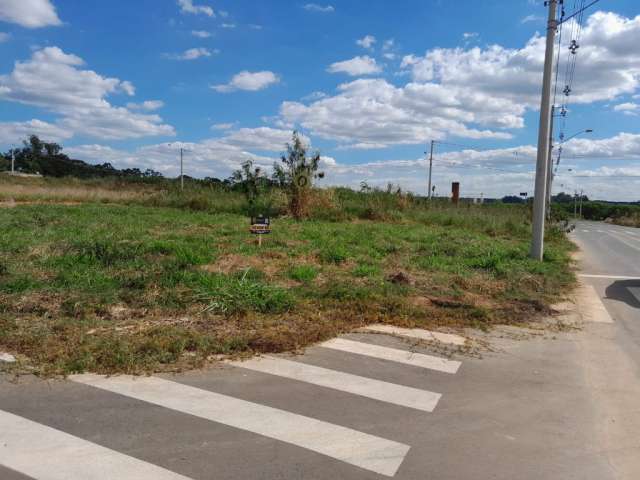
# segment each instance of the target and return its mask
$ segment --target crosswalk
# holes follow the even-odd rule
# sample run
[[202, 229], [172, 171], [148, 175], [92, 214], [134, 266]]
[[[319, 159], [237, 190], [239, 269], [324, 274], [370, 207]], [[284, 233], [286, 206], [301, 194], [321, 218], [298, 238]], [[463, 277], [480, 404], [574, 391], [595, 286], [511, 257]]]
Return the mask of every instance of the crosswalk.
[[[144, 377], [120, 376], [107, 377], [92, 374], [70, 376], [73, 383], [195, 417], [210, 423], [212, 429], [218, 424], [293, 446], [338, 462], [386, 477], [395, 477], [411, 447], [395, 439], [382, 438], [363, 425], [364, 431], [348, 426], [339, 425], [306, 415], [247, 400], [155, 376]], [[91, 480], [121, 478], [179, 480], [192, 478], [114, 450], [19, 416], [0, 410], [0, 465], [38, 480]], [[304, 357], [265, 356], [243, 361], [227, 362], [237, 372], [252, 371], [315, 388], [320, 388], [399, 407], [427, 415], [435, 411], [442, 398], [441, 393], [313, 365]], [[413, 368], [412, 372], [421, 377], [427, 372], [445, 377], [456, 374], [462, 362], [425, 354], [388, 347], [349, 338], [337, 338], [320, 344], [320, 350], [341, 352], [356, 361], [360, 359], [373, 359], [403, 368]], [[422, 340], [435, 340], [455, 345], [465, 344], [463, 337], [418, 329], [400, 329], [377, 325], [368, 329], [372, 332]]]

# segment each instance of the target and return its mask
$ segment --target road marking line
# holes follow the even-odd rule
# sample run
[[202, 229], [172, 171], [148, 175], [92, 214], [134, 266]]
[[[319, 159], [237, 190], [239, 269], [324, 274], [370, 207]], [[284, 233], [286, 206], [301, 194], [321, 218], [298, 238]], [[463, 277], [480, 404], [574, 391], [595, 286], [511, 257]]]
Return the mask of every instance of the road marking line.
[[444, 333], [414, 328], [413, 329], [396, 327], [389, 325], [378, 324], [365, 327], [364, 330], [380, 333], [384, 333], [406, 337], [432, 341], [435, 340], [444, 343], [461, 346], [466, 344], [466, 339], [458, 335]]
[[595, 288], [591, 285], [583, 285], [579, 290], [577, 306], [585, 322], [604, 323], [614, 323], [606, 308], [601, 300], [599, 295]]
[[609, 275], [587, 274], [578, 274], [578, 277], [585, 278], [594, 278], [611, 279], [632, 280], [640, 280], [640, 277], [627, 276], [613, 275]]
[[61, 431], [0, 410], [0, 465], [38, 480], [93, 480], [116, 479], [157, 480], [189, 480], [189, 478], [144, 461], [126, 455]]
[[380, 346], [359, 342], [352, 341], [340, 338], [337, 338], [320, 344], [319, 346], [349, 353], [372, 357], [380, 359], [448, 373], [455, 374], [462, 363], [445, 359], [438, 357]]
[[640, 247], [636, 245], [630, 243], [626, 240], [617, 234], [613, 232], [607, 232], [608, 235], [622, 243], [636, 250], [640, 251]]
[[582, 233], [588, 233], [591, 231], [589, 230], [581, 230]]
[[231, 365], [282, 377], [309, 383], [374, 399], [385, 402], [429, 412], [433, 412], [442, 394], [386, 382], [332, 370], [279, 358], [268, 356], [247, 361], [229, 362]]
[[364, 469], [388, 476], [394, 476], [405, 457], [410, 447], [407, 445], [301, 415], [185, 385], [155, 377], [138, 378], [126, 376], [108, 378], [96, 375], [87, 374], [70, 377], [73, 381], [119, 394], [257, 434], [307, 449]]

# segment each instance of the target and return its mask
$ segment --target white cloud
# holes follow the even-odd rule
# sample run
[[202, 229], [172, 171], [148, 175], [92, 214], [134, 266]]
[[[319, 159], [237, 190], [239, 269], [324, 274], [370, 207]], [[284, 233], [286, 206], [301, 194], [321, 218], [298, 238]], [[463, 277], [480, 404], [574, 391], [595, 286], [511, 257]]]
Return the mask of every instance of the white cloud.
[[403, 87], [396, 87], [382, 79], [360, 79], [339, 86], [337, 95], [319, 100], [307, 105], [297, 102], [283, 102], [280, 113], [285, 122], [301, 125], [315, 135], [334, 140], [353, 148], [378, 148], [382, 146], [423, 143], [428, 139], [443, 139], [450, 135], [471, 138], [511, 138], [509, 133], [469, 127], [474, 124], [488, 125], [501, 127], [514, 121], [513, 115], [504, 109], [505, 105], [499, 102], [494, 102], [485, 95], [481, 95], [462, 89], [451, 91], [441, 85], [410, 83]]
[[58, 142], [72, 137], [73, 133], [69, 130], [60, 126], [35, 119], [24, 122], [8, 122], [0, 123], [0, 144], [17, 144], [22, 140], [33, 134], [38, 135], [42, 140]]
[[303, 8], [308, 11], [323, 13], [331, 13], [335, 11], [335, 8], [331, 5], [327, 5], [325, 6], [313, 3], [309, 3], [305, 5], [304, 4]]
[[537, 23], [538, 22], [542, 22], [545, 20], [543, 16], [531, 14], [526, 16], [521, 19], [521, 23], [523, 24], [533, 22]]
[[236, 124], [232, 123], [219, 123], [211, 126], [211, 129], [214, 130], [228, 130], [232, 128]]
[[262, 30], [263, 28], [263, 26], [258, 24], [250, 24], [247, 26], [251, 29], [256, 30]]
[[356, 40], [356, 44], [366, 49], [371, 49], [376, 42], [376, 38], [371, 35], [367, 35], [361, 39]]
[[[405, 55], [400, 69], [413, 77], [409, 83], [397, 86], [383, 80], [361, 80], [341, 85], [333, 96], [305, 105], [298, 102], [283, 102], [280, 112], [281, 120], [290, 125], [300, 124], [312, 134], [338, 141], [342, 148], [371, 148], [401, 144], [418, 144], [432, 138], [439, 139], [450, 137], [485, 138], [509, 138], [513, 134], [508, 130], [524, 128], [525, 114], [538, 109], [540, 98], [540, 81], [544, 58], [544, 39], [536, 34], [521, 48], [506, 48], [498, 45], [471, 48], [433, 49], [420, 56]], [[640, 17], [628, 19], [612, 13], [596, 12], [587, 19], [583, 31], [571, 103], [588, 103], [614, 99], [622, 95], [635, 95], [640, 85], [640, 53], [628, 46], [640, 43]], [[364, 74], [365, 69], [347, 69], [354, 74]], [[566, 43], [561, 50], [567, 52]]]
[[75, 55], [67, 54], [57, 47], [48, 47], [34, 52], [29, 60], [22, 62], [16, 62], [12, 73], [0, 76], [0, 99], [18, 102], [43, 108], [60, 116], [55, 125], [76, 135], [80, 134], [106, 139], [119, 139], [161, 135], [174, 135], [173, 127], [162, 123], [162, 119], [156, 115], [134, 113], [126, 108], [113, 106], [105, 98], [110, 95], [119, 94], [134, 95], [135, 91], [134, 87], [130, 82], [102, 76], [91, 70], [83, 69], [84, 61]]
[[463, 34], [463, 38], [466, 40], [477, 38], [480, 35], [476, 32], [466, 32], [464, 33]]
[[[411, 71], [414, 80], [422, 82], [433, 82], [472, 89], [487, 94], [496, 99], [522, 103], [531, 108], [539, 105], [540, 77], [544, 60], [544, 38], [536, 35], [521, 49], [510, 49], [495, 45], [482, 49], [443, 49], [439, 48], [429, 51], [422, 57], [410, 55], [403, 60], [403, 66]], [[590, 16], [583, 28], [575, 83], [570, 101], [578, 103], [589, 103], [601, 100], [609, 100], [626, 93], [633, 93], [640, 84], [640, 55], [627, 47], [640, 41], [640, 16], [628, 19], [613, 13], [597, 12]], [[566, 43], [561, 49], [566, 52]]]
[[204, 39], [205, 38], [209, 38], [213, 35], [211, 33], [207, 31], [197, 30], [192, 30], [191, 33], [195, 37]]
[[382, 72], [382, 68], [377, 64], [375, 59], [365, 55], [366, 56], [358, 56], [348, 60], [334, 63], [328, 67], [327, 71], [331, 73], [345, 73], [351, 76], [356, 76], [374, 74]]
[[640, 112], [640, 104], [628, 102], [626, 103], [618, 104], [613, 107], [613, 110], [617, 112], [621, 112], [627, 115], [638, 115]]
[[37, 28], [49, 26], [56, 26], [63, 25], [57, 14], [54, 5], [48, 0], [2, 0], [0, 3], [0, 20], [17, 24], [27, 28]]
[[222, 28], [229, 29], [234, 29], [238, 26], [236, 24], [232, 23], [222, 23], [221, 26]]
[[219, 50], [210, 50], [206, 48], [202, 47], [188, 49], [180, 54], [171, 54], [165, 55], [170, 59], [182, 61], [190, 61], [202, 58], [210, 57], [214, 54], [219, 53]]
[[9, 33], [1, 32], [0, 33], [0, 43], [1, 43], [5, 42], [9, 40], [11, 36]]
[[195, 14], [195, 15], [202, 14], [211, 17], [215, 17], [214, 11], [212, 7], [201, 5], [197, 6], [193, 4], [193, 0], [178, 0], [178, 4], [180, 7], [182, 13]]
[[149, 100], [141, 103], [135, 103], [131, 102], [126, 105], [128, 109], [135, 110], [154, 111], [159, 109], [164, 106], [164, 102], [159, 100]]
[[279, 83], [280, 79], [276, 74], [270, 71], [262, 71], [256, 72], [242, 71], [232, 77], [231, 81], [227, 84], [210, 86], [217, 92], [224, 93], [232, 92], [237, 90], [254, 91], [262, 90], [274, 84]]
[[227, 18], [229, 17], [229, 13], [227, 11], [221, 10], [217, 13], [223, 18]]
[[[291, 142], [292, 134], [291, 130], [276, 129], [268, 127], [260, 127], [258, 128], [242, 128], [235, 131], [231, 132], [221, 139], [224, 143], [242, 148], [243, 149], [252, 150], [282, 152], [285, 148], [286, 144]], [[304, 144], [310, 145], [310, 139], [303, 135], [299, 135]]]
[[312, 101], [321, 99], [327, 97], [327, 94], [323, 92], [319, 91], [315, 91], [301, 98], [302, 101]]

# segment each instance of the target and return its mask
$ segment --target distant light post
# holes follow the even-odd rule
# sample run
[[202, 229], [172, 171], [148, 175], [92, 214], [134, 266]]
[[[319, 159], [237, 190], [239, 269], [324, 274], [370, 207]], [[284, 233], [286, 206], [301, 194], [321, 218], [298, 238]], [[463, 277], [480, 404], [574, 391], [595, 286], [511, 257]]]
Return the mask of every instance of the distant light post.
[[[585, 129], [577, 132], [567, 138], [561, 137], [560, 139], [561, 141], [558, 148], [558, 154], [556, 164], [556, 170], [559, 165], [564, 144], [570, 140], [580, 135], [587, 133], [593, 133], [593, 129]], [[547, 207], [548, 205], [547, 218], [550, 218], [551, 214], [552, 192], [552, 186], [555, 175], [551, 166], [551, 156], [550, 154], [549, 184], [548, 193], [547, 191], [548, 198]]]
[[[180, 150], [180, 177], [181, 189], [183, 192], [184, 188], [184, 165], [183, 161], [184, 151], [185, 151], [181, 143]], [[173, 143], [169, 143], [168, 146], [171, 146], [170, 147], [174, 145]]]

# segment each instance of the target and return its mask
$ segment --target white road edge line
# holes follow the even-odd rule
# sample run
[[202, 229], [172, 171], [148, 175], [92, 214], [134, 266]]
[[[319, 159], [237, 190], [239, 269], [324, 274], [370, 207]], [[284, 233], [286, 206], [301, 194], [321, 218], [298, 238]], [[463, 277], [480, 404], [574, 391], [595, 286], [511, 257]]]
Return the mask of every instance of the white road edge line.
[[591, 285], [582, 285], [579, 292], [577, 305], [578, 309], [581, 314], [584, 321], [598, 323], [614, 323], [595, 288]]
[[61, 431], [4, 411], [0, 411], [0, 464], [10, 469], [38, 480], [89, 480], [112, 479], [162, 480], [191, 480], [186, 477], [160, 467], [79, 438]]
[[461, 362], [449, 360], [434, 356], [369, 344], [340, 338], [338, 338], [322, 343], [319, 346], [344, 352], [356, 354], [409, 365], [438, 371], [446, 373], [455, 374], [458, 370], [461, 364]]
[[631, 276], [611, 275], [588, 274], [579, 274], [576, 276], [583, 278], [597, 278], [608, 279], [635, 280], [640, 280], [640, 276], [636, 277]]
[[288, 443], [341, 461], [367, 470], [391, 477], [395, 475], [410, 448], [407, 445], [301, 415], [185, 385], [156, 377], [137, 378], [129, 376], [108, 377], [86, 374], [69, 377], [74, 381], [177, 411]]
[[376, 324], [364, 327], [364, 330], [380, 333], [384, 333], [394, 335], [411, 338], [433, 341], [461, 346], [465, 345], [466, 341], [464, 337], [458, 335], [413, 328], [414, 329], [395, 327], [395, 326], [380, 324]]
[[431, 412], [435, 409], [442, 395], [438, 393], [400, 385], [355, 375], [275, 357], [267, 356], [246, 361], [240, 361], [228, 362], [233, 366], [300, 381], [373, 399], [405, 407]]

